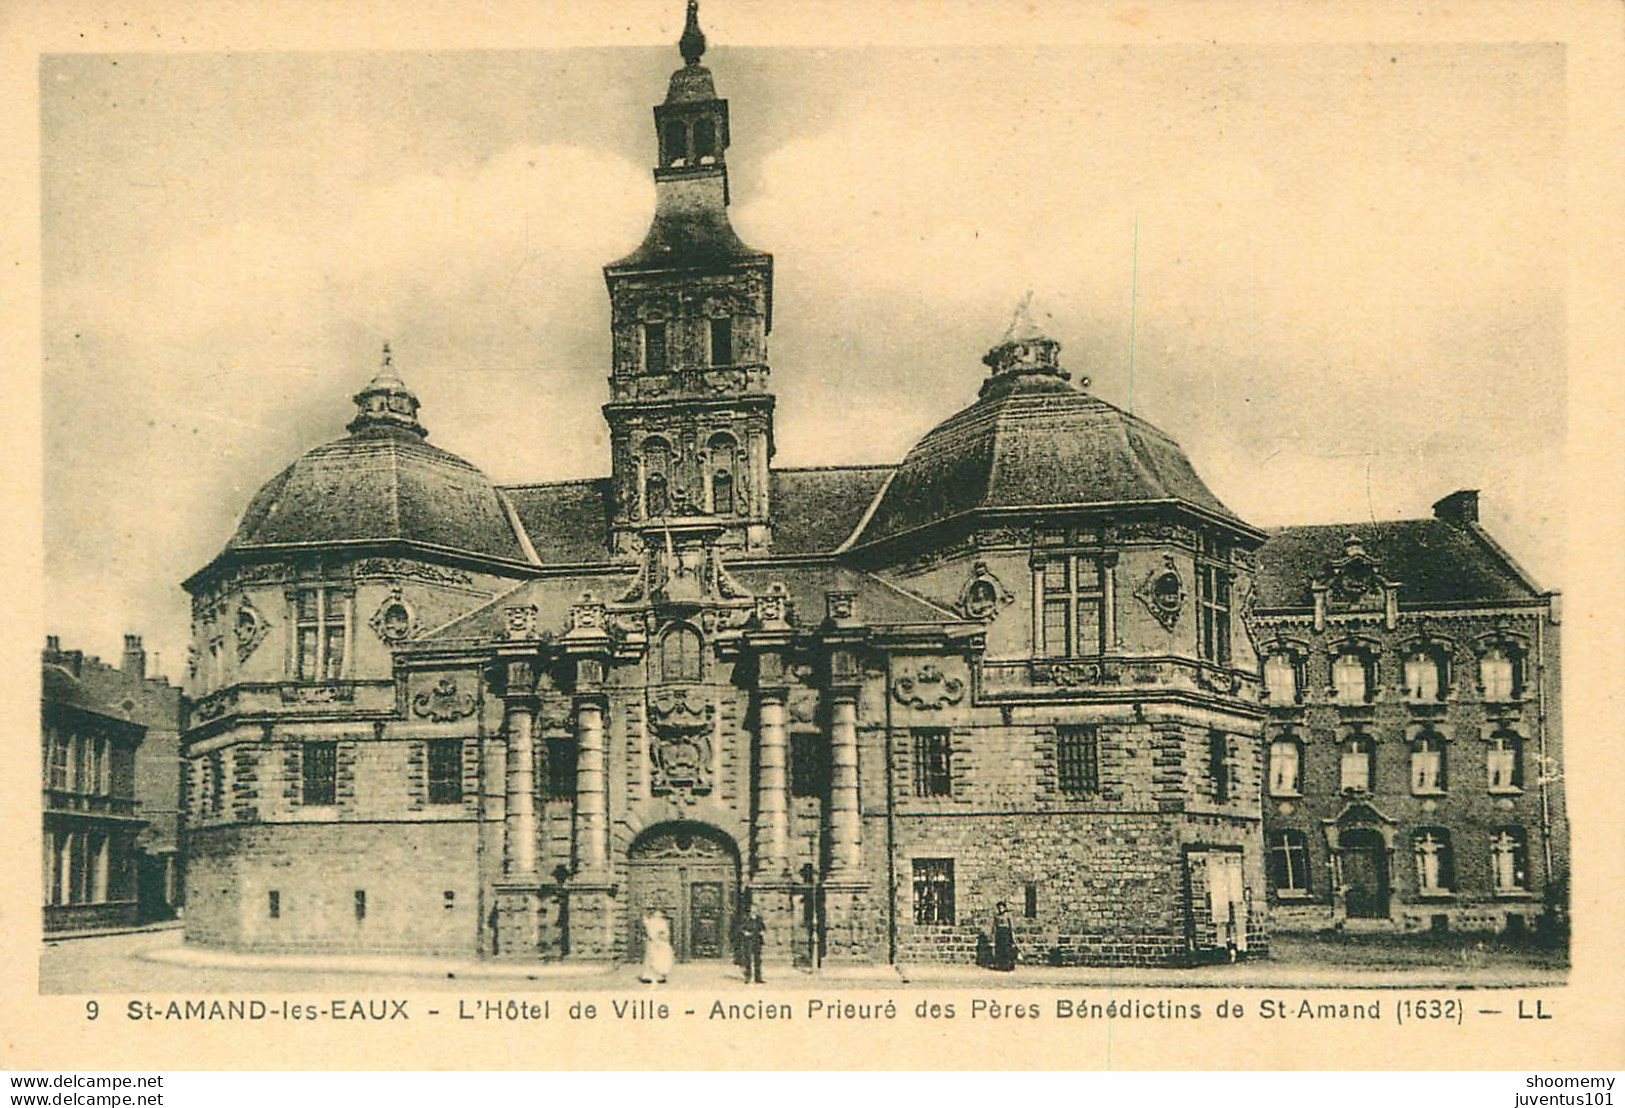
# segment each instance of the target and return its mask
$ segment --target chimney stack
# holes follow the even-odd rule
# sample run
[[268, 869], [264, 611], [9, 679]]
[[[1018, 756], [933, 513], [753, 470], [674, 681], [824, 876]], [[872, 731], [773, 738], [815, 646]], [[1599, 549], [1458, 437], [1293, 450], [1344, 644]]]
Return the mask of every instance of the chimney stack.
[[45, 656], [46, 662], [55, 662], [61, 652], [60, 637], [57, 635], [46, 635]]
[[139, 681], [145, 679], [147, 658], [140, 635], [126, 634], [124, 638], [124, 651], [121, 672]]
[[1459, 527], [1477, 523], [1479, 518], [1478, 503], [1479, 491], [1475, 489], [1457, 491], [1437, 501], [1433, 506], [1433, 513], [1436, 518]]

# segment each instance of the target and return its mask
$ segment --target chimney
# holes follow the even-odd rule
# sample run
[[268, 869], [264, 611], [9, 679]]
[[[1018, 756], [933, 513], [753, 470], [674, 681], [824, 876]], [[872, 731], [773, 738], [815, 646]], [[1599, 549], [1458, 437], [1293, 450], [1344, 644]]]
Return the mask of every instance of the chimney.
[[57, 659], [61, 652], [60, 639], [59, 635], [47, 635], [45, 649], [45, 661], [54, 663]]
[[145, 679], [147, 656], [142, 644], [141, 636], [127, 633], [124, 637], [124, 649], [121, 670], [124, 674], [138, 681]]
[[1434, 517], [1459, 527], [1477, 523], [1479, 518], [1478, 507], [1479, 490], [1474, 489], [1457, 491], [1437, 501], [1433, 506]]

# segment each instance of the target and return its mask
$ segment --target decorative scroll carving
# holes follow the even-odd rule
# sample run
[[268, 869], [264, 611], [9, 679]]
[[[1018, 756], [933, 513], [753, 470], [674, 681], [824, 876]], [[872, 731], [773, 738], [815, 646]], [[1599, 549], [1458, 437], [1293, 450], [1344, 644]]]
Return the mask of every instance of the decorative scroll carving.
[[1240, 675], [1233, 671], [1206, 666], [1196, 669], [1197, 683], [1208, 690], [1229, 695], [1233, 695], [1239, 692], [1242, 684]]
[[281, 685], [281, 699], [286, 704], [320, 705], [351, 702], [354, 698], [354, 687], [348, 684], [324, 684], [320, 685]]
[[971, 574], [960, 591], [956, 609], [969, 619], [992, 621], [1004, 607], [1014, 601], [1015, 597], [991, 571], [984, 561], [979, 560], [974, 563]]
[[1031, 672], [1034, 685], [1070, 688], [1082, 686], [1120, 683], [1121, 673], [1119, 667], [1100, 661], [1080, 661], [1076, 662], [1033, 663]]
[[196, 703], [192, 710], [192, 716], [195, 722], [208, 722], [218, 718], [230, 711], [236, 706], [236, 694], [234, 690], [226, 690], [208, 697]]
[[647, 703], [647, 718], [652, 735], [650, 754], [653, 770], [652, 790], [657, 795], [676, 793], [702, 795], [711, 792], [713, 752], [711, 734], [714, 728], [715, 705], [698, 690], [666, 688], [650, 694]]
[[1187, 594], [1183, 580], [1178, 572], [1172, 555], [1163, 555], [1163, 566], [1151, 570], [1134, 595], [1166, 631], [1173, 631], [1183, 610]]
[[899, 674], [893, 681], [893, 696], [900, 703], [921, 710], [936, 710], [959, 703], [963, 699], [965, 688], [963, 680], [944, 674], [935, 663], [927, 662], [919, 665], [915, 671]]
[[510, 640], [528, 640], [537, 638], [537, 608], [533, 605], [507, 607], [504, 610], [506, 638]]
[[781, 582], [775, 581], [769, 585], [765, 593], [755, 598], [755, 617], [758, 623], [764, 626], [777, 626], [785, 624], [788, 619], [789, 598], [786, 586]]
[[1191, 528], [1156, 520], [1142, 520], [1111, 525], [1107, 530], [1107, 542], [1168, 542], [1186, 546], [1194, 546], [1195, 534]]
[[244, 661], [253, 653], [269, 632], [269, 622], [246, 597], [240, 600], [233, 621], [233, 633], [235, 638], [239, 662]]
[[462, 570], [401, 558], [372, 557], [359, 560], [354, 568], [357, 579], [406, 579], [440, 585], [472, 586], [474, 582], [472, 575]]
[[416, 634], [420, 629], [416, 615], [411, 605], [406, 602], [399, 587], [394, 587], [382, 602], [369, 621], [369, 625], [382, 642], [390, 646]]
[[412, 702], [413, 711], [417, 716], [437, 722], [449, 722], [469, 716], [475, 711], [477, 701], [474, 693], [461, 691], [455, 678], [443, 675], [431, 689], [416, 695]]
[[1009, 527], [998, 527], [979, 530], [976, 535], [976, 544], [981, 548], [1008, 546], [1023, 547], [1030, 546], [1033, 540], [1033, 534], [1031, 528]]

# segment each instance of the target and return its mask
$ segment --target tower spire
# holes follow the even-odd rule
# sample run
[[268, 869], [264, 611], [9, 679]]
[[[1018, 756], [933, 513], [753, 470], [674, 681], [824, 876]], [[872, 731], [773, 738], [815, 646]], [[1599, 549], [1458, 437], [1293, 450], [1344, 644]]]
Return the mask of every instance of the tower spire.
[[687, 66], [697, 66], [706, 49], [706, 38], [699, 25], [698, 16], [698, 0], [688, 0], [685, 27], [679, 42], [679, 50]]

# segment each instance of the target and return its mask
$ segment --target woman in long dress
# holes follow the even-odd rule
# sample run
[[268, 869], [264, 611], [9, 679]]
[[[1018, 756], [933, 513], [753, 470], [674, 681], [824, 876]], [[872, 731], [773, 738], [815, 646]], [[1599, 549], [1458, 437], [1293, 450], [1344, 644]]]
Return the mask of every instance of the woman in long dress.
[[674, 953], [670, 939], [670, 922], [664, 914], [651, 910], [642, 917], [645, 936], [644, 960], [640, 980], [647, 983], [665, 983], [670, 972], [674, 961]]
[[995, 915], [992, 968], [1001, 971], [1011, 971], [1015, 968], [1017, 960], [1017, 950], [1014, 938], [1013, 921], [1006, 902], [998, 902]]

